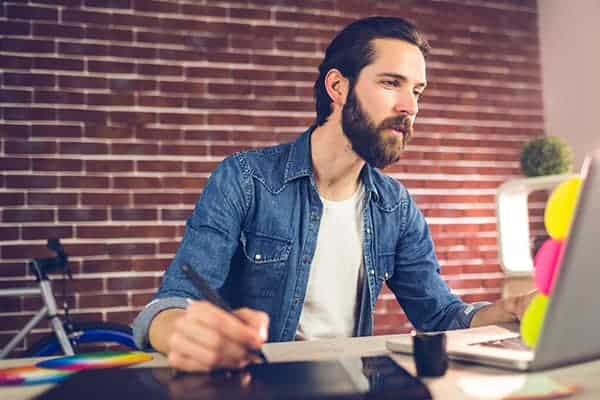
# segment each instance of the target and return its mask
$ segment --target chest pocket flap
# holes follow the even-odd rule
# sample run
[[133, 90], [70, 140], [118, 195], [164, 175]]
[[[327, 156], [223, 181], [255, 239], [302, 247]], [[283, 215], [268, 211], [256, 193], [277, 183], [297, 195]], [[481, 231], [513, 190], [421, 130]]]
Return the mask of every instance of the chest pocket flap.
[[241, 242], [244, 254], [248, 261], [258, 264], [278, 262], [286, 261], [288, 259], [291, 249], [291, 241], [265, 234], [253, 232], [242, 232], [241, 237]]

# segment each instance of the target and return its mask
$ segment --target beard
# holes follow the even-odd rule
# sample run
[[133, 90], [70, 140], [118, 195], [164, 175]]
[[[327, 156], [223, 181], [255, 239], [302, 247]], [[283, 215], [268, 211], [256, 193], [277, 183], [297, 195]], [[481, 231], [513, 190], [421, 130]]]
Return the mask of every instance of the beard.
[[[342, 128], [344, 133], [350, 141], [352, 148], [365, 162], [374, 167], [382, 169], [400, 160], [403, 150], [413, 134], [412, 121], [408, 115], [403, 115], [387, 118], [376, 126], [360, 105], [353, 88], [349, 92], [347, 101], [342, 110]], [[392, 133], [385, 133], [385, 129], [393, 129], [402, 133], [402, 137]]]

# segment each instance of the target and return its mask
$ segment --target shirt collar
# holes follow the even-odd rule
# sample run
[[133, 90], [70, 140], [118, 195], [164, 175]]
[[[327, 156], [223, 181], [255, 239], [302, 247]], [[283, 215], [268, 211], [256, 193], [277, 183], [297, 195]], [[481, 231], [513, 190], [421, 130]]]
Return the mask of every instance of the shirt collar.
[[[311, 155], [310, 138], [312, 133], [317, 125], [313, 125], [302, 134], [296, 141], [292, 143], [285, 169], [284, 179], [286, 184], [291, 181], [300, 177], [304, 177], [313, 175]], [[361, 171], [360, 178], [364, 186], [367, 193], [373, 195], [375, 200], [379, 199], [379, 194], [374, 183], [373, 175], [375, 172], [373, 167], [366, 163]]]

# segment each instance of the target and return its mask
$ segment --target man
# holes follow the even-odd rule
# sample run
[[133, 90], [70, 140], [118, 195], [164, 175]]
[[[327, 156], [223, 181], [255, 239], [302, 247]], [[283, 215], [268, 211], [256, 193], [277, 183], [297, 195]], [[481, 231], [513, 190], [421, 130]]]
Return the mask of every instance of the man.
[[[205, 371], [221, 367], [242, 367], [254, 360], [253, 352], [265, 342], [372, 334], [373, 309], [384, 280], [393, 292], [415, 328], [422, 330], [447, 330], [519, 319], [530, 297], [524, 296], [498, 302], [467, 304], [451, 293], [440, 275], [428, 226], [405, 187], [377, 170], [398, 161], [413, 132], [413, 124], [418, 111], [418, 101], [426, 86], [425, 57], [429, 47], [411, 23], [399, 18], [370, 17], [353, 23], [338, 34], [326, 51], [315, 86], [317, 116], [315, 125], [291, 144], [238, 153], [224, 160], [214, 171], [186, 225], [186, 233], [155, 297], [134, 321], [134, 332], [140, 348], [150, 346], [167, 355], [171, 366], [187, 371]], [[187, 263], [237, 309], [234, 317], [207, 302], [184, 275], [180, 266]]]

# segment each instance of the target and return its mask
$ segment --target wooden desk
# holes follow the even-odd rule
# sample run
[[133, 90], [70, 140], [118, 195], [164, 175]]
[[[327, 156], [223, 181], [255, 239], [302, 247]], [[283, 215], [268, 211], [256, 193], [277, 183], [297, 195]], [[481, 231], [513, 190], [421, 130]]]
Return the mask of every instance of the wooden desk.
[[[503, 379], [507, 381], [495, 381], [497, 385], [505, 386], [512, 381], [522, 379], [532, 379], [545, 376], [565, 384], [577, 384], [583, 387], [583, 391], [575, 395], [571, 399], [600, 399], [600, 360], [574, 366], [551, 370], [540, 373], [530, 374], [525, 374], [455, 362], [450, 362], [450, 367], [445, 376], [438, 378], [427, 378], [425, 381], [433, 395], [434, 399], [460, 399], [493, 398], [486, 397], [486, 393], [481, 393], [477, 396], [467, 395], [459, 384], [467, 381], [473, 383], [473, 379], [488, 380]], [[385, 354], [389, 353], [385, 347], [385, 342], [395, 335], [313, 341], [309, 342], [275, 343], [265, 345], [264, 351], [270, 361], [313, 360], [351, 356], [359, 356]], [[20, 400], [29, 399], [47, 390], [51, 385], [36, 385], [19, 387], [0, 387], [0, 399]], [[391, 357], [410, 372], [415, 373], [412, 357], [393, 353]], [[11, 359], [0, 361], [0, 368], [23, 365], [29, 365], [41, 359]], [[154, 354], [154, 360], [138, 366], [166, 366], [166, 360], [161, 354]], [[490, 385], [483, 385], [489, 392]]]

